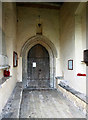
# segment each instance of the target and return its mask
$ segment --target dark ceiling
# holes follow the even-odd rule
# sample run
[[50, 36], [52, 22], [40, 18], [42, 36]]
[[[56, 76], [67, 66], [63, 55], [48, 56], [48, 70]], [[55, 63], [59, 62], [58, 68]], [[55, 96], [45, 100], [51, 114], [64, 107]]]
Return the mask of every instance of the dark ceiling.
[[63, 2], [17, 2], [16, 5], [22, 7], [33, 7], [46, 8], [55, 9], [59, 9], [63, 4]]

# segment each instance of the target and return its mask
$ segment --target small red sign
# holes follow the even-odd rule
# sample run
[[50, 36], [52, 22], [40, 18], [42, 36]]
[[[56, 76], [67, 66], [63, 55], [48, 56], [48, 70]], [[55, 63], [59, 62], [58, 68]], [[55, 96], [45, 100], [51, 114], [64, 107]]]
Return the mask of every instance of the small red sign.
[[78, 73], [77, 76], [86, 76], [86, 74], [84, 74]]

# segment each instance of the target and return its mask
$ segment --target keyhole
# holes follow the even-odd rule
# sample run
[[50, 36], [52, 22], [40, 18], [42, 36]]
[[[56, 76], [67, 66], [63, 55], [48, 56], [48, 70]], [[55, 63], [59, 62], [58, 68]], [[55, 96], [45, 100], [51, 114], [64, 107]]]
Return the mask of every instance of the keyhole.
[[39, 69], [39, 72], [41, 72], [41, 69]]

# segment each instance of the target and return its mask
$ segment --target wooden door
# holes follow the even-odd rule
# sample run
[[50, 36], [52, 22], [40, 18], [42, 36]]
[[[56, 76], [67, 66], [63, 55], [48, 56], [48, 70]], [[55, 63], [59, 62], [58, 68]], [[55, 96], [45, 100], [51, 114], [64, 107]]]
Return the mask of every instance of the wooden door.
[[41, 88], [46, 88], [50, 86], [50, 73], [49, 60], [49, 56], [48, 52], [42, 45], [38, 44], [36, 45], [30, 49], [30, 51], [28, 53], [28, 59], [27, 57], [28, 63], [28, 69], [27, 67], [28, 75], [28, 79], [27, 81], [28, 87]]

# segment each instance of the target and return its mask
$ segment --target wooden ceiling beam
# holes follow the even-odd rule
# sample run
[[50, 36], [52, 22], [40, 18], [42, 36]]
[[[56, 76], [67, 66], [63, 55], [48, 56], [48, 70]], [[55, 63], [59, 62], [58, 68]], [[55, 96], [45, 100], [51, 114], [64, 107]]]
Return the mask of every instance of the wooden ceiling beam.
[[43, 3], [39, 2], [34, 3], [36, 2], [32, 3], [34, 2], [17, 2], [16, 5], [22, 7], [31, 7], [38, 8], [36, 7], [40, 8], [44, 8], [55, 9], [59, 9], [63, 3], [61, 2], [57, 2], [59, 3], [55, 2], [56, 3], [53, 2], [48, 3], [50, 2], [41, 2]]

